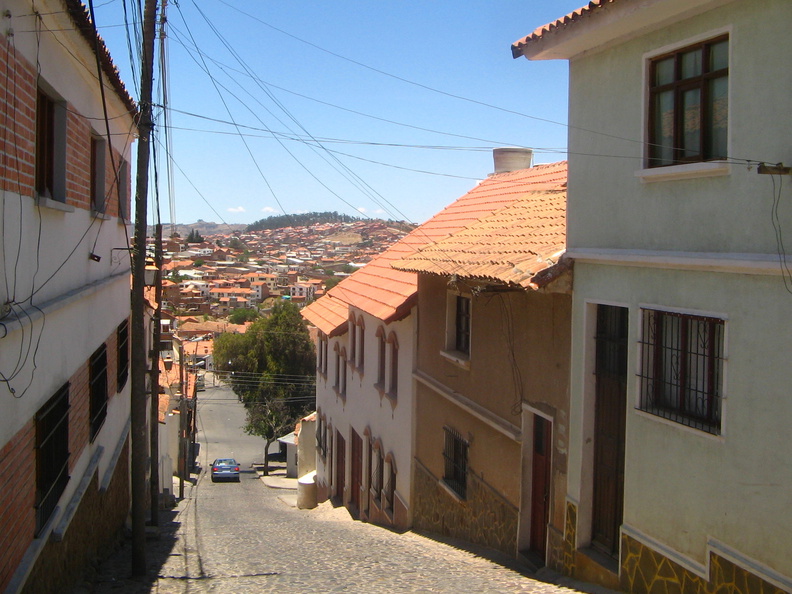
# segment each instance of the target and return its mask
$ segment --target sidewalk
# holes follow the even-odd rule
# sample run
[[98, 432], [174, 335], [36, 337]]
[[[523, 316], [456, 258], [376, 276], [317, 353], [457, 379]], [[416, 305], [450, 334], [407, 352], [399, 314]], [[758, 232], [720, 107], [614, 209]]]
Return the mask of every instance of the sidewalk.
[[[286, 463], [271, 462], [269, 474], [264, 476], [262, 468], [254, 465], [261, 481], [268, 487], [282, 492], [277, 496], [282, 502], [292, 507], [297, 507], [297, 479], [286, 477]], [[535, 573], [529, 574], [531, 579], [538, 581], [563, 587], [579, 592], [589, 594], [620, 594], [620, 593], [598, 585], [579, 581], [561, 574], [545, 566]], [[519, 562], [496, 551], [490, 551], [481, 547], [460, 542], [454, 542], [447, 539], [435, 538], [425, 535], [420, 535], [439, 542], [443, 542], [448, 546], [473, 551], [476, 555], [489, 558], [493, 561], [511, 569], [519, 569], [520, 573], [526, 574], [525, 567], [516, 568]], [[335, 517], [342, 517], [352, 521], [357, 521], [346, 512], [345, 508], [339, 506], [338, 511], [334, 512]], [[320, 508], [326, 507], [326, 503], [320, 504]]]

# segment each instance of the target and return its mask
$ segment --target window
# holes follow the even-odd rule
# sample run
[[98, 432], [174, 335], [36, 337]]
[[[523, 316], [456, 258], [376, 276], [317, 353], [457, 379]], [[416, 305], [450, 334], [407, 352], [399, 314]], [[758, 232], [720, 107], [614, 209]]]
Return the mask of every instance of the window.
[[340, 359], [339, 368], [340, 376], [338, 382], [338, 391], [341, 396], [346, 396], [347, 376], [347, 361], [346, 352], [343, 348], [340, 353]]
[[398, 359], [399, 349], [397, 337], [394, 333], [391, 333], [388, 340], [390, 347], [390, 361], [389, 378], [388, 393], [391, 397], [396, 398], [398, 391]]
[[95, 438], [104, 422], [107, 412], [108, 391], [107, 388], [107, 357], [105, 345], [102, 345], [91, 357], [89, 363], [89, 371], [90, 413], [90, 436], [91, 442]]
[[320, 332], [318, 336], [317, 349], [317, 368], [319, 373], [326, 376], [327, 372], [327, 360], [326, 362], [327, 351], [326, 347], [327, 343], [327, 338], [324, 333]]
[[396, 473], [394, 460], [392, 458], [392, 454], [389, 454], [386, 460], [387, 466], [387, 471], [385, 474], [385, 482], [382, 495], [383, 501], [383, 509], [391, 513], [393, 513], [396, 480]]
[[448, 295], [446, 314], [446, 351], [451, 351], [466, 357], [470, 357], [470, 319], [471, 301], [469, 296], [450, 293]]
[[327, 430], [326, 421], [324, 416], [318, 415], [316, 438], [317, 447], [322, 458], [326, 458], [327, 448]]
[[55, 101], [40, 88], [37, 93], [36, 120], [36, 171], [35, 175], [36, 191], [40, 197], [52, 199], [61, 202], [65, 202], [65, 170], [66, 148], [66, 110], [63, 104]]
[[98, 213], [105, 213], [105, 153], [106, 143], [104, 139], [92, 136], [91, 141], [90, 182], [90, 190], [91, 206], [92, 210]]
[[728, 37], [720, 37], [713, 40], [701, 43], [652, 59], [650, 64], [649, 97], [649, 166], [654, 167], [725, 158], [727, 154], [728, 107], [728, 65], [729, 43]]
[[371, 492], [375, 500], [379, 503], [383, 486], [384, 468], [384, 459], [381, 444], [377, 443], [374, 445], [373, 458], [373, 465], [371, 477]]
[[350, 363], [354, 365], [356, 360], [357, 327], [356, 320], [354, 314], [350, 314], [348, 325], [349, 327], [349, 359]]
[[468, 446], [468, 443], [464, 440], [458, 432], [445, 426], [444, 430], [445, 434], [444, 451], [443, 453], [445, 465], [443, 480], [447, 486], [453, 490], [462, 499], [466, 498]]
[[128, 320], [124, 320], [119, 326], [117, 330], [117, 391], [120, 392], [126, 384], [129, 372], [129, 324]]
[[130, 211], [129, 196], [129, 164], [126, 160], [122, 160], [118, 169], [116, 184], [117, 184], [118, 205], [118, 215], [120, 219], [127, 220], [131, 219], [129, 211]]
[[341, 361], [340, 350], [337, 343], [334, 346], [334, 387], [337, 391], [340, 386], [340, 363]]
[[359, 332], [357, 348], [357, 359], [356, 364], [361, 374], [364, 370], [365, 335], [365, 326], [363, 317], [361, 316], [358, 321], [357, 327]]
[[380, 327], [377, 331], [378, 351], [378, 365], [377, 384], [381, 389], [385, 390], [386, 372], [386, 340], [384, 328]]
[[641, 391], [639, 409], [712, 434], [720, 434], [723, 366], [724, 323], [723, 319], [645, 309], [643, 313], [642, 330]]
[[69, 457], [69, 384], [67, 383], [36, 413], [36, 498], [35, 502], [36, 514], [36, 536], [40, 533], [53, 513], [69, 479], [68, 469]]

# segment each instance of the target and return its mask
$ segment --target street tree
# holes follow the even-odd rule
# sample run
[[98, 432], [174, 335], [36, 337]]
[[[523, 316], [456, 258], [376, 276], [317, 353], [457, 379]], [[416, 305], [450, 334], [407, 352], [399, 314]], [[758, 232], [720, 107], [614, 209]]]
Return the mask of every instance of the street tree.
[[295, 425], [296, 421], [315, 408], [315, 358], [313, 346], [306, 325], [294, 303], [280, 301], [273, 308], [269, 316], [253, 323], [244, 334], [222, 334], [215, 342], [215, 359], [217, 368], [227, 372], [233, 390], [245, 404], [247, 411], [245, 430], [248, 434], [261, 436], [266, 442], [264, 465], [267, 473], [269, 460], [269, 448], [275, 441]]

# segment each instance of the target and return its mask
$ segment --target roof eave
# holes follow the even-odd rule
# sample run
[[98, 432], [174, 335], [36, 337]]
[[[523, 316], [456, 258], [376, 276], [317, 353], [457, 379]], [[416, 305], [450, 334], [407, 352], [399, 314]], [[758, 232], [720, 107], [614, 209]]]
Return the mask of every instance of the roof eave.
[[587, 51], [594, 49], [600, 50], [647, 32], [696, 15], [735, 0], [599, 0], [542, 27], [511, 45], [513, 58], [525, 57], [530, 60], [571, 59]]

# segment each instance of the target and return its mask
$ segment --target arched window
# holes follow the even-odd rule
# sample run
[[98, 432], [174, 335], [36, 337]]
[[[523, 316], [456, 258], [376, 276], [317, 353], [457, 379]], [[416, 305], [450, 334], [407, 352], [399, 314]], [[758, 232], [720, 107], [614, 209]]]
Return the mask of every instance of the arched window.
[[380, 389], [385, 390], [386, 374], [386, 336], [384, 327], [379, 327], [376, 333], [378, 349], [378, 365], [377, 384]]
[[389, 362], [390, 364], [388, 376], [388, 387], [387, 392], [391, 397], [396, 398], [398, 391], [398, 359], [399, 349], [397, 335], [393, 332], [391, 332], [388, 338], [389, 350]]

